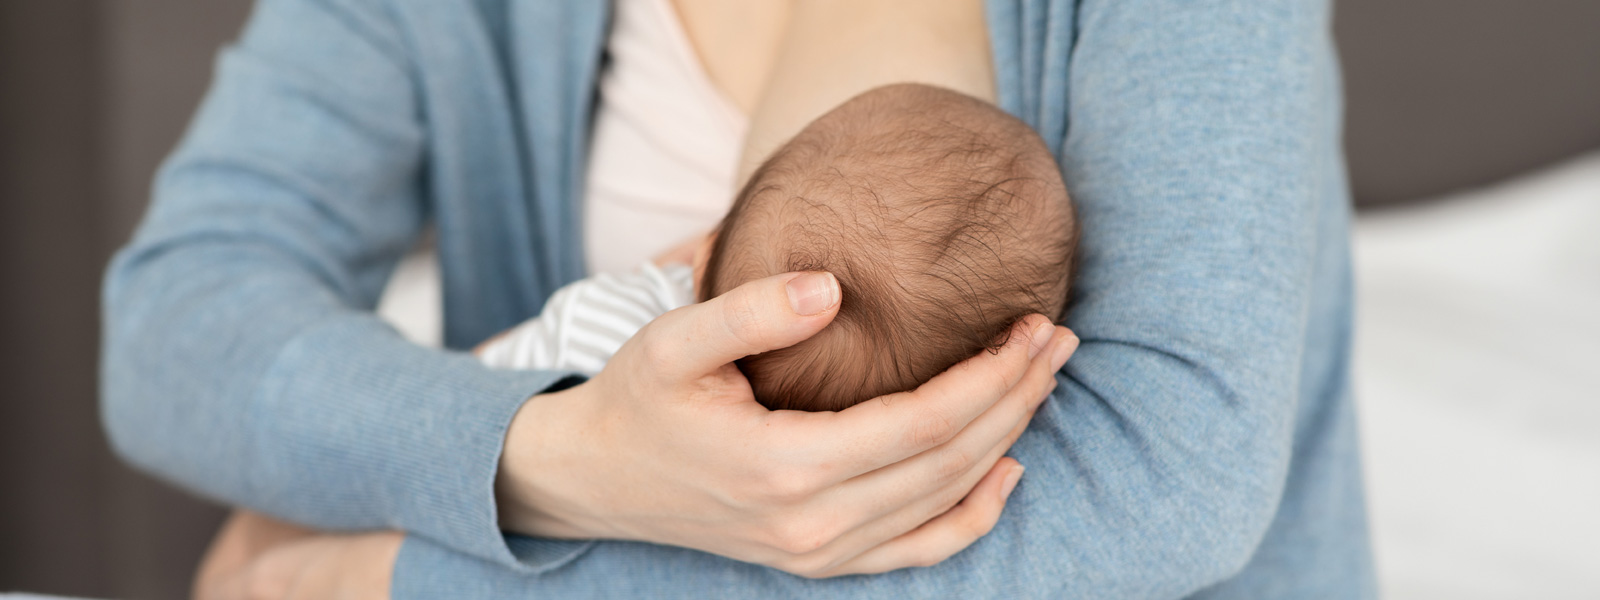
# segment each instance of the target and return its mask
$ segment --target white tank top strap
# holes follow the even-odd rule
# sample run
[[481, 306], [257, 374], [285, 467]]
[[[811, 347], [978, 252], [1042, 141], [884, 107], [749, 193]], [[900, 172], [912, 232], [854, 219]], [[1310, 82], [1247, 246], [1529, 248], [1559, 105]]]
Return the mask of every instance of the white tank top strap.
[[748, 119], [714, 84], [703, 67], [670, 0], [617, 0], [606, 50], [610, 59], [602, 73], [584, 196], [584, 246], [590, 273], [623, 271], [716, 225], [731, 204], [737, 163]]

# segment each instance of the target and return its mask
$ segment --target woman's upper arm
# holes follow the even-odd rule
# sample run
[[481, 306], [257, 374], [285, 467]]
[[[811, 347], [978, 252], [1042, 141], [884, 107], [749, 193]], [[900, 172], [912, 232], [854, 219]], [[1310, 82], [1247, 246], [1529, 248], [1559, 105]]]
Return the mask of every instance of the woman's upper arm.
[[1014, 451], [1035, 477], [1033, 490], [1023, 492], [1028, 518], [1054, 524], [1040, 542], [1064, 548], [1062, 559], [1094, 577], [1069, 588], [1095, 595], [1120, 589], [1151, 597], [1183, 597], [1244, 569], [1277, 513], [1290, 460], [1318, 253], [1331, 242], [1320, 225], [1344, 199], [1338, 128], [1338, 94], [1326, 3], [1314, 0], [1185, 2], [1172, 0], [1086, 0], [1079, 5], [1076, 42], [1069, 77], [1070, 123], [1061, 151], [1063, 170], [1083, 221], [1083, 263], [1068, 324], [1083, 340], [1059, 391]]
[[157, 177], [152, 205], [133, 241], [114, 260], [106, 279], [102, 414], [114, 447], [128, 460], [202, 494], [309, 525], [332, 528], [401, 528], [479, 556], [511, 561], [496, 524], [492, 482], [506, 425], [521, 402], [563, 376], [557, 373], [489, 371], [467, 356], [412, 346], [370, 312], [395, 264], [423, 226], [422, 174], [427, 135], [402, 35], [381, 2], [362, 0], [269, 0], [260, 2], [240, 41], [221, 55], [211, 89], [186, 137]]

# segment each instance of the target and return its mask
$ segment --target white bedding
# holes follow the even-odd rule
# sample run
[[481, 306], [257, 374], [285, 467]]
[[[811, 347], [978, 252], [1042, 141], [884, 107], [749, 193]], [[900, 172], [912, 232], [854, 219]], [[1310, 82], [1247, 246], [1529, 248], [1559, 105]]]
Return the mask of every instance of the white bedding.
[[1600, 157], [1598, 153], [1511, 182], [1414, 208], [1367, 215], [1358, 220], [1355, 234], [1358, 293], [1357, 385], [1377, 559], [1385, 598], [1600, 598]]

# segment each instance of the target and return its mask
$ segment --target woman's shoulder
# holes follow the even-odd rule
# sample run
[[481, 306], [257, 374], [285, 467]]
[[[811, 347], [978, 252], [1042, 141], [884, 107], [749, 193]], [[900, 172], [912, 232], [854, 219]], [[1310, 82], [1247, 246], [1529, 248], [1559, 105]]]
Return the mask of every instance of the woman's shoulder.
[[[512, 60], [516, 62], [556, 60], [571, 54], [593, 55], [598, 49], [597, 37], [602, 34], [610, 11], [610, 2], [573, 2], [561, 0], [289, 0], [258, 4], [258, 13], [279, 7], [298, 6], [290, 12], [313, 11], [329, 13], [356, 34], [371, 39], [383, 39], [387, 43], [403, 43], [412, 51], [432, 60]], [[534, 48], [541, 51], [524, 54], [515, 51]]]

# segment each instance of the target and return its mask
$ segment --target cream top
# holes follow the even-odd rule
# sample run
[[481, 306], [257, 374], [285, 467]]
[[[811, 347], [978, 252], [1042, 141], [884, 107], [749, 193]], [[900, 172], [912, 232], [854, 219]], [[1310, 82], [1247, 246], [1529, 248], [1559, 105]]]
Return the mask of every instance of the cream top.
[[584, 198], [584, 244], [589, 272], [622, 272], [715, 226], [732, 204], [738, 158], [749, 119], [713, 83], [700, 61], [670, 0], [617, 0], [607, 47], [609, 62], [602, 72]]

